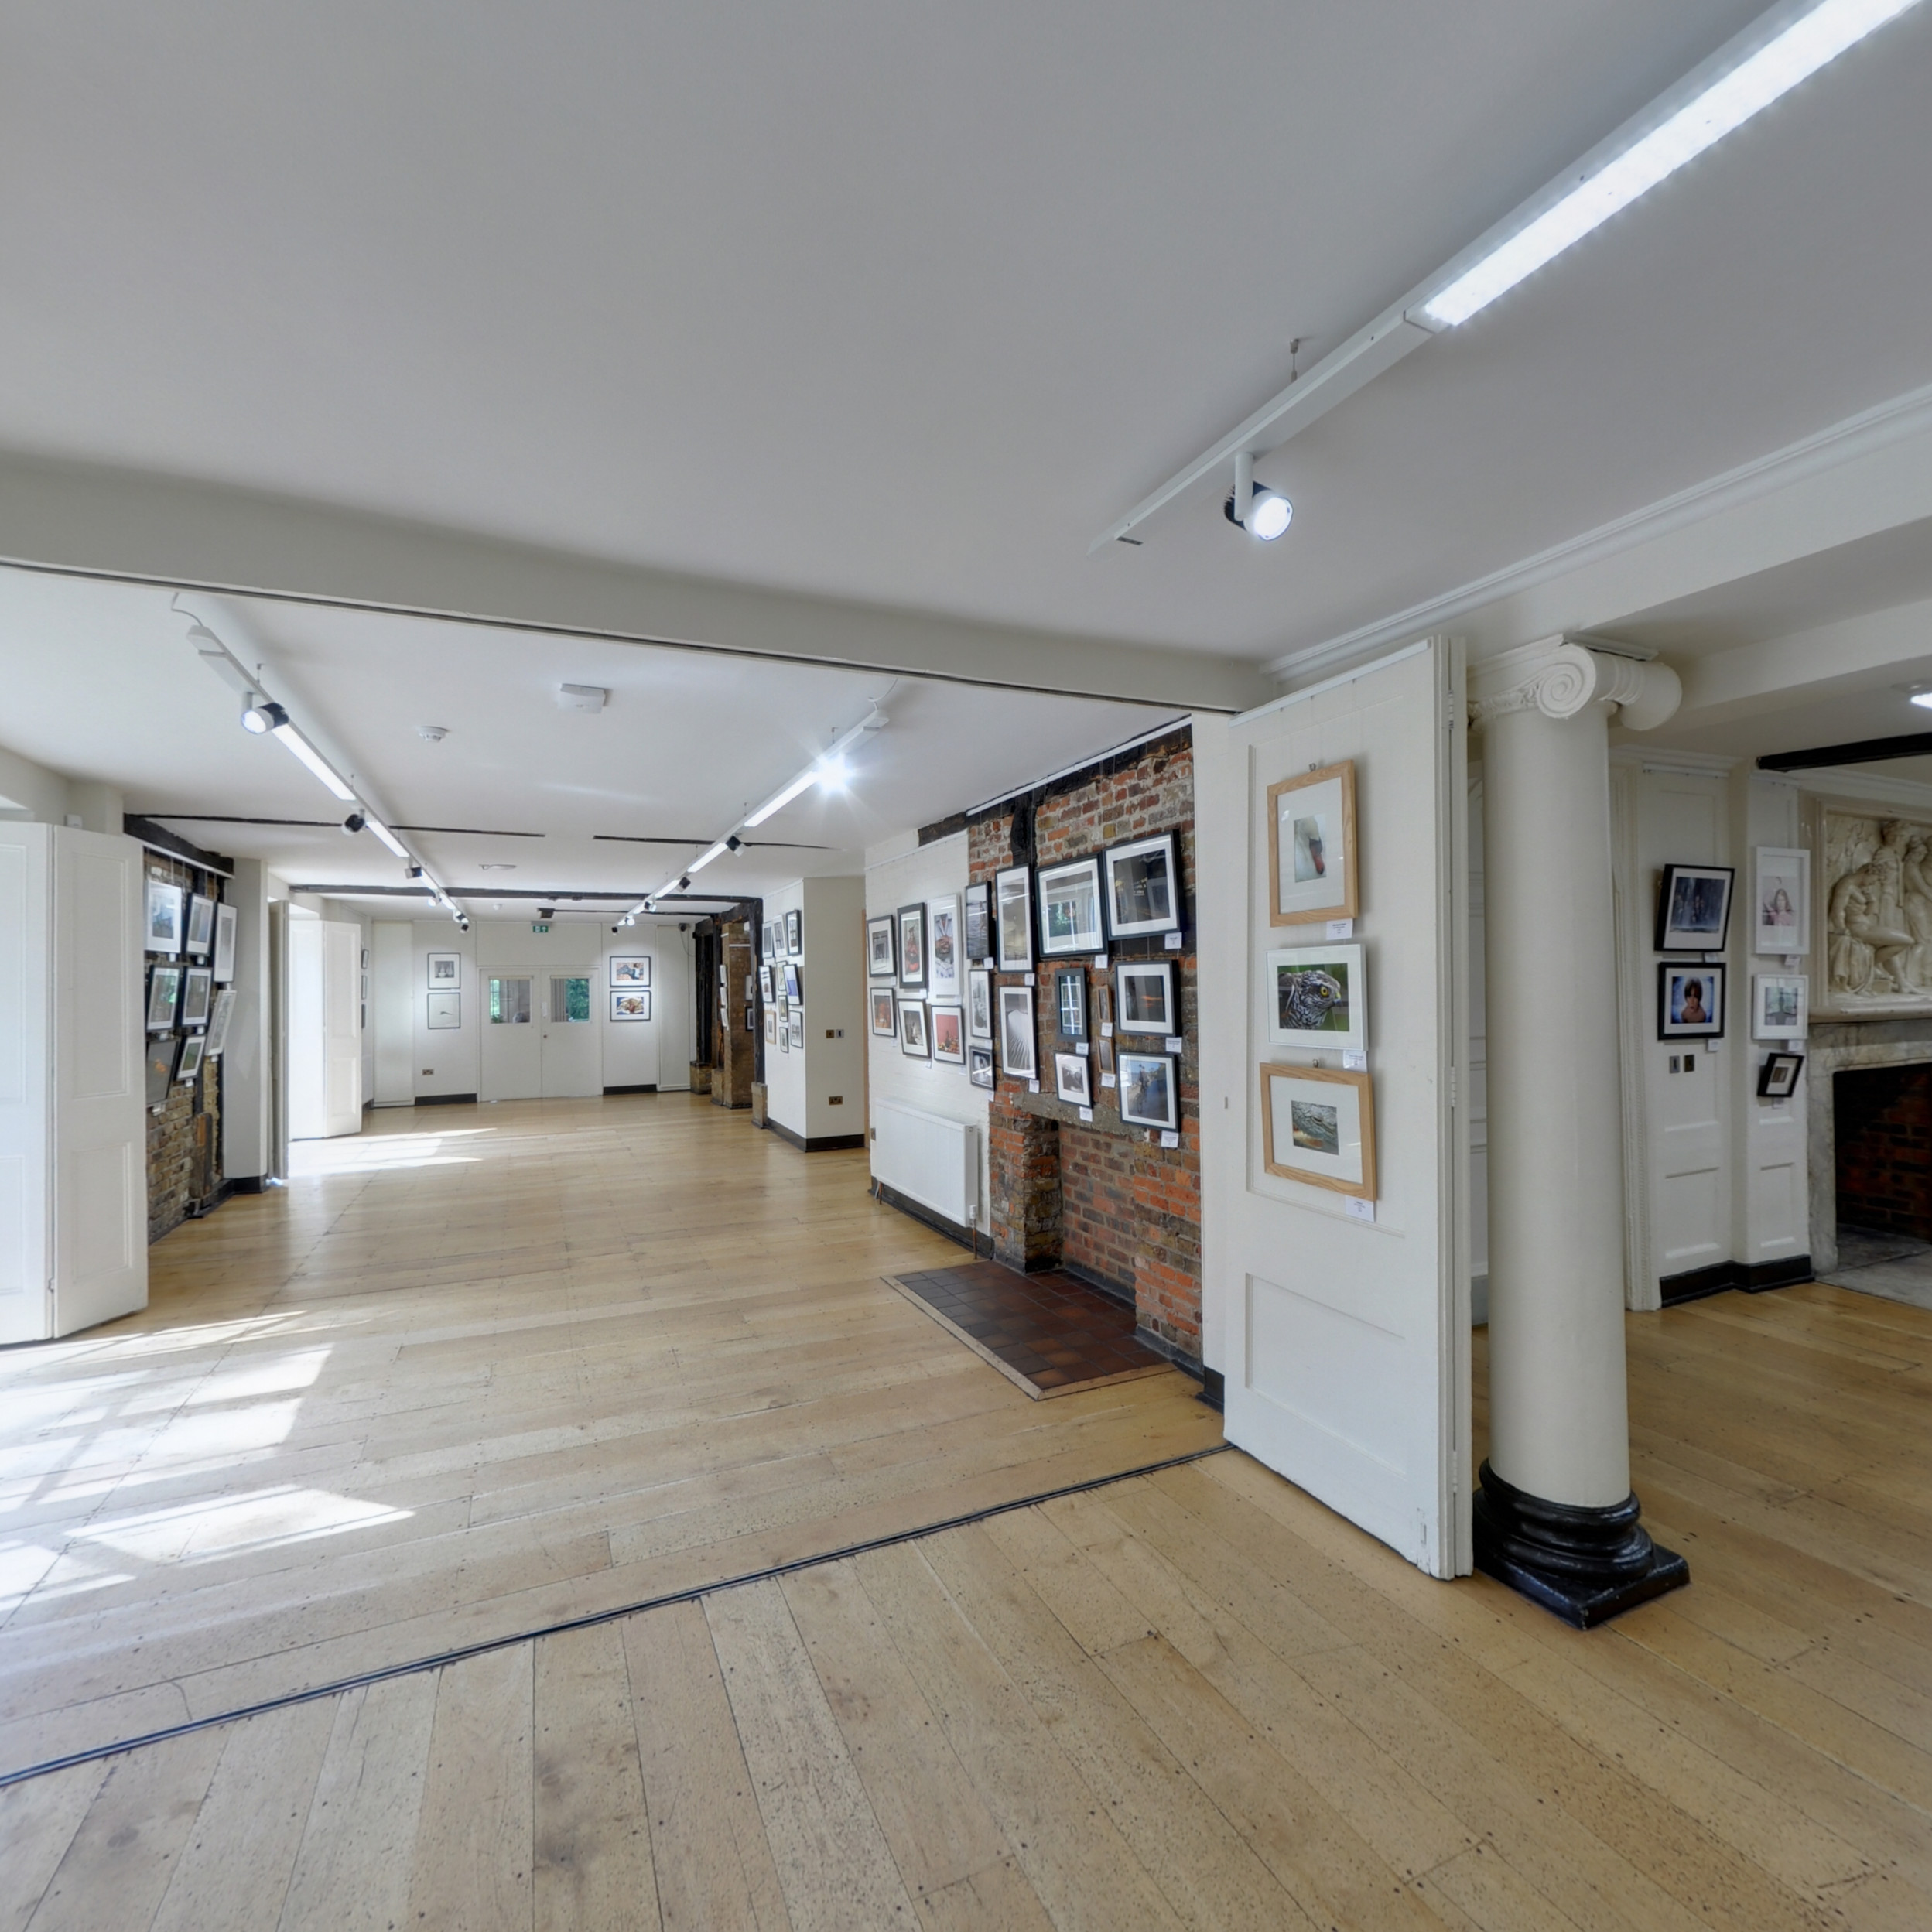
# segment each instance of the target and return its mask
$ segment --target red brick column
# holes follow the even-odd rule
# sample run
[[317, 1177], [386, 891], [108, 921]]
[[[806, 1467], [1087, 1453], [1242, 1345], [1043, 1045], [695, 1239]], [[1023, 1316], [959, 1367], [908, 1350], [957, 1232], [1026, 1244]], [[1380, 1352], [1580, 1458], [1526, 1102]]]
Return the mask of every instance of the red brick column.
[[1024, 1271], [1052, 1267], [1061, 1260], [1060, 1123], [1024, 1112], [1003, 1095], [995, 1095], [989, 1110], [990, 1204], [994, 1254], [1007, 1266]]

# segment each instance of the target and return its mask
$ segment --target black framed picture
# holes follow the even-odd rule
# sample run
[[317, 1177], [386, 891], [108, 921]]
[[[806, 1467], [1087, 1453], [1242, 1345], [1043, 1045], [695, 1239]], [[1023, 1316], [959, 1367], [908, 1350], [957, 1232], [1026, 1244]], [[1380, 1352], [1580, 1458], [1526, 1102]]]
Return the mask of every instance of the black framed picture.
[[1796, 1052], [1774, 1051], [1767, 1055], [1760, 1068], [1757, 1087], [1758, 1096], [1772, 1099], [1787, 1099], [1794, 1092], [1806, 1056]]
[[1040, 946], [1043, 958], [1101, 952], [1105, 944], [1101, 884], [1101, 861], [1096, 856], [1041, 867], [1038, 874]]
[[1673, 863], [1662, 867], [1657, 903], [1653, 949], [1659, 952], [1718, 952], [1725, 950], [1735, 872], [1732, 867]]
[[974, 1045], [969, 1048], [969, 1076], [971, 1084], [991, 1089], [997, 1085], [993, 1052], [990, 1047]]
[[1031, 869], [1021, 866], [998, 870], [995, 876], [997, 959], [999, 970], [1009, 973], [1030, 970], [1033, 964]]
[[1093, 1104], [1092, 1079], [1089, 1059], [1075, 1054], [1055, 1053], [1055, 1058], [1056, 1097], [1065, 1103], [1090, 1108]]
[[802, 910], [794, 908], [785, 914], [785, 948], [788, 955], [795, 957], [802, 954]]
[[1105, 854], [1107, 916], [1110, 932], [1116, 938], [1150, 936], [1178, 928], [1181, 922], [1174, 836], [1170, 832], [1107, 850]]
[[1080, 1041], [1089, 1038], [1087, 976], [1084, 968], [1064, 968], [1057, 969], [1055, 975], [1055, 1007], [1058, 1034], [1065, 1040]]
[[1123, 1048], [1118, 1054], [1119, 1108], [1123, 1122], [1172, 1132], [1178, 1127], [1178, 1084], [1174, 1059], [1164, 1055], [1147, 1054]]
[[925, 1004], [918, 1000], [901, 1001], [898, 1010], [902, 1053], [911, 1057], [930, 1058], [931, 1051]]
[[150, 1108], [158, 1111], [166, 1106], [173, 1083], [180, 1042], [173, 1034], [150, 1039], [148, 1043], [145, 1077], [145, 1103]]
[[898, 984], [908, 987], [923, 987], [926, 980], [926, 908], [924, 901], [899, 908], [896, 917], [898, 948]]
[[894, 918], [891, 914], [868, 919], [867, 923], [868, 975], [874, 978], [892, 979], [896, 975], [897, 963], [894, 945]]
[[180, 1023], [185, 1027], [205, 1026], [211, 1007], [213, 997], [213, 977], [210, 968], [204, 966], [188, 966], [184, 973], [179, 1014]]
[[969, 966], [984, 966], [993, 959], [990, 887], [983, 883], [968, 887], [964, 897], [964, 942], [966, 961]]
[[184, 969], [178, 964], [159, 962], [150, 966], [145, 1029], [151, 1032], [172, 1030], [175, 1022]]
[[1725, 969], [1722, 965], [1684, 963], [1663, 961], [1658, 964], [1658, 1037], [1660, 1041], [1722, 1038], [1725, 1031]]

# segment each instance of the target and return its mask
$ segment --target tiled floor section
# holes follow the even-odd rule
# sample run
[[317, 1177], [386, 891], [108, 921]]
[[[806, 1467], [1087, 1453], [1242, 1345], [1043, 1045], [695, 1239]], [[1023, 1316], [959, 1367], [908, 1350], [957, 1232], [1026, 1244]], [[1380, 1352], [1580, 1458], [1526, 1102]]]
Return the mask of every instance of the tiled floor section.
[[1170, 1364], [1136, 1339], [1133, 1311], [1059, 1270], [1024, 1274], [990, 1261], [890, 1277], [977, 1352], [1037, 1399], [1158, 1373]]

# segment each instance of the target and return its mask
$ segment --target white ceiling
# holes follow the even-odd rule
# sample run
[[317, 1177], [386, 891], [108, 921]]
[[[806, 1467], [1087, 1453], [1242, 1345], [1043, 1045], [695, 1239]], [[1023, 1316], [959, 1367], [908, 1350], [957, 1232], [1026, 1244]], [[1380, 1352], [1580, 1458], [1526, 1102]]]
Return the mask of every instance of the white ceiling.
[[1042, 627], [1269, 656], [1374, 621], [1930, 380], [1932, 7], [1890, 26], [1468, 328], [1414, 356], [1263, 465], [1298, 502], [1291, 536], [1266, 550], [1229, 532], [1206, 488], [1145, 529], [1146, 548], [1087, 556], [1093, 534], [1280, 385], [1294, 334], [1318, 356], [1752, 18], [1759, 0], [1384, 0], [1219, 5], [528, 7], [7, 6], [0, 110], [0, 446], [207, 477], [714, 576]]

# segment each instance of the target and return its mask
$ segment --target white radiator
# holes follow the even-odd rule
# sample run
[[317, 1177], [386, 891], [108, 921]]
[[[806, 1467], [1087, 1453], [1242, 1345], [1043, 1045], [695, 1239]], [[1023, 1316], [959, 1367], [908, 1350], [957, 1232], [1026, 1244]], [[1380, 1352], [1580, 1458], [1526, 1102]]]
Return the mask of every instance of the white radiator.
[[870, 1151], [870, 1168], [874, 1178], [960, 1226], [976, 1224], [979, 1170], [978, 1127], [885, 1099], [873, 1102], [874, 1138]]

